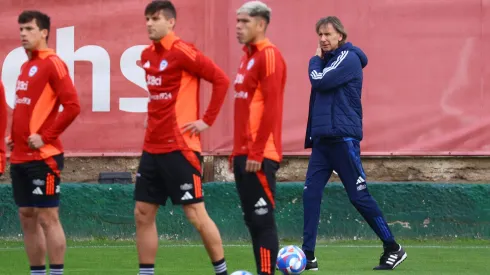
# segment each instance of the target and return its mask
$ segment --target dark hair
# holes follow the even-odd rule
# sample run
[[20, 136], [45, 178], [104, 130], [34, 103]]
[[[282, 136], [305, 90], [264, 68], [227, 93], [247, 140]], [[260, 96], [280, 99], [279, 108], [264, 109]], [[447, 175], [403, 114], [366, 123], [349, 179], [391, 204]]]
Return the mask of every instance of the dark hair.
[[50, 31], [50, 17], [47, 15], [39, 11], [35, 10], [26, 10], [28, 11], [24, 11], [19, 15], [18, 19], [18, 23], [21, 24], [25, 24], [31, 22], [35, 19], [35, 22], [37, 26], [38, 26], [40, 30], [47, 30], [48, 32], [48, 36], [47, 34], [46, 40], [48, 40]]
[[259, 17], [264, 19], [267, 25], [268, 24], [270, 23], [270, 11], [264, 10], [252, 10], [249, 14], [249, 16], [254, 17]]
[[170, 19], [172, 18], [176, 19], [177, 16], [175, 7], [174, 6], [171, 1], [169, 1], [155, 0], [148, 4], [145, 9], [145, 15], [152, 15], [160, 11], [163, 11], [166, 18], [166, 19]]
[[330, 23], [338, 33], [342, 34], [342, 40], [338, 44], [343, 45], [347, 39], [347, 33], [343, 25], [340, 20], [340, 19], [335, 16], [327, 16], [329, 17], [321, 18], [316, 24], [316, 33], [318, 34], [320, 27], [326, 25]]

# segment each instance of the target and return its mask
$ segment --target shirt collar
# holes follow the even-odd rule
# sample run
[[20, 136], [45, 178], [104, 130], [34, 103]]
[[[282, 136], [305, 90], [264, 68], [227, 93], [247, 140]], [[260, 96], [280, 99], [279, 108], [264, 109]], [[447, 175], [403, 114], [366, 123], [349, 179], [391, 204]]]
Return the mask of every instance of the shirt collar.
[[159, 41], [154, 42], [154, 45], [156, 49], [161, 49], [170, 50], [175, 40], [179, 39], [180, 38], [176, 36], [174, 31], [171, 31], [166, 35]]
[[[261, 50], [267, 46], [271, 44], [270, 40], [267, 38], [264, 39], [256, 43], [251, 44], [243, 46], [243, 51], [250, 55], [254, 54], [256, 52]], [[250, 51], [249, 53], [249, 49], [250, 47]]]
[[351, 47], [352, 44], [349, 42], [344, 43], [342, 46], [340, 46], [336, 49], [332, 51], [328, 52], [328, 56], [331, 57], [336, 55], [340, 52], [346, 49]]
[[[33, 59], [40, 58], [42, 59], [49, 55], [53, 54], [56, 52], [52, 49], [50, 48], [47, 48], [43, 49], [30, 51], [31, 55], [31, 60]], [[26, 49], [26, 53], [29, 53], [28, 49], [27, 51]]]

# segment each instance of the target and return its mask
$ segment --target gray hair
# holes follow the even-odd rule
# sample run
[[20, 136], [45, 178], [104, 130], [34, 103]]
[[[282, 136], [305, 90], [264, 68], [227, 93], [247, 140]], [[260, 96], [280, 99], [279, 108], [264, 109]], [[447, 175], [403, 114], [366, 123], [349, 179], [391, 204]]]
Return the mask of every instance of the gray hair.
[[272, 10], [264, 3], [260, 1], [249, 1], [244, 4], [237, 10], [237, 14], [241, 13], [245, 13], [252, 17], [254, 17], [258, 16], [263, 18], [266, 20], [267, 24], [269, 24]]
[[322, 18], [317, 22], [315, 27], [316, 29], [316, 33], [318, 34], [320, 27], [330, 24], [332, 24], [333, 28], [339, 33], [342, 34], [342, 40], [338, 44], [342, 45], [346, 42], [347, 38], [347, 32], [345, 28], [339, 18], [335, 16], [327, 16], [329, 17]]

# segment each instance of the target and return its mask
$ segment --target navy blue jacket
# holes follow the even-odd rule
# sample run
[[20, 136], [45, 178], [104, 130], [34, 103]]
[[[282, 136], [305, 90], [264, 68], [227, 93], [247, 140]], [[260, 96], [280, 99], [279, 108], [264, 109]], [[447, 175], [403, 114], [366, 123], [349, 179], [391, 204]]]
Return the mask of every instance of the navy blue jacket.
[[355, 139], [360, 141], [363, 137], [362, 120], [362, 110], [361, 97], [363, 77], [363, 68], [367, 65], [368, 61], [367, 57], [362, 50], [354, 46], [349, 41], [332, 52], [325, 53], [324, 60], [316, 55], [310, 59], [308, 71], [311, 85], [311, 89], [309, 111], [305, 142], [305, 148], [311, 148], [313, 140], [320, 137], [335, 139], [341, 139], [346, 138]]

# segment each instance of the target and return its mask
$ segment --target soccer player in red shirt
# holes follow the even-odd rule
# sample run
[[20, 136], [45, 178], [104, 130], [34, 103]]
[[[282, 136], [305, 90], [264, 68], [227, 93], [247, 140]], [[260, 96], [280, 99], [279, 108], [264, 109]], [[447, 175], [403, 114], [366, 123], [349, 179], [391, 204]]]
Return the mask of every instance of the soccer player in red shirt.
[[[7, 126], [7, 105], [6, 101], [4, 88], [1, 81], [0, 82], [0, 133], [3, 139], [4, 136], [5, 138], [5, 134]], [[0, 176], [1, 176], [5, 173], [6, 161], [6, 151], [5, 144], [4, 142], [0, 142]]]
[[[63, 274], [64, 255], [66, 248], [66, 243], [64, 231], [60, 222], [58, 209], [60, 197], [60, 174], [63, 167], [63, 148], [59, 137], [81, 112], [78, 97], [66, 65], [53, 51], [47, 47], [47, 42], [50, 32], [50, 17], [38, 11], [24, 11], [19, 15], [18, 20], [22, 45], [26, 51], [29, 60], [22, 65], [20, 74], [17, 81], [15, 105], [13, 113], [11, 136], [5, 139], [12, 151], [10, 159], [13, 193], [15, 201], [19, 208], [20, 221], [24, 235], [24, 242], [31, 269], [31, 274], [45, 274], [45, 257], [48, 252], [50, 267], [50, 274]], [[57, 114], [61, 104], [64, 108], [63, 113]]]
[[[209, 217], [204, 205], [201, 178], [201, 147], [199, 133], [213, 124], [223, 104], [230, 81], [223, 71], [191, 44], [183, 41], [173, 31], [176, 21], [176, 9], [170, 1], [152, 1], [145, 9], [149, 38], [154, 42], [141, 53], [141, 66], [145, 69], [149, 98], [146, 133], [143, 147], [143, 151], [138, 170], [134, 195], [136, 201], [135, 212], [137, 245], [141, 275], [154, 274], [154, 263], [158, 246], [158, 238], [155, 220], [158, 208], [170, 198], [174, 205], [183, 205], [183, 209], [188, 220], [199, 232], [217, 275], [226, 275], [227, 271], [220, 233], [213, 220]], [[199, 84], [201, 77], [214, 85], [211, 100], [203, 118], [199, 120]]]
[[252, 1], [244, 4], [237, 12], [237, 37], [239, 42], [246, 45], [242, 48], [245, 53], [241, 60], [235, 82], [234, 146], [232, 156], [232, 166], [246, 224], [251, 235], [258, 274], [274, 274], [279, 243], [274, 215], [275, 201], [276, 173], [282, 158], [282, 123], [283, 101], [286, 78], [286, 64], [278, 48], [267, 39], [265, 33], [269, 23], [271, 10], [263, 3], [259, 1]]

